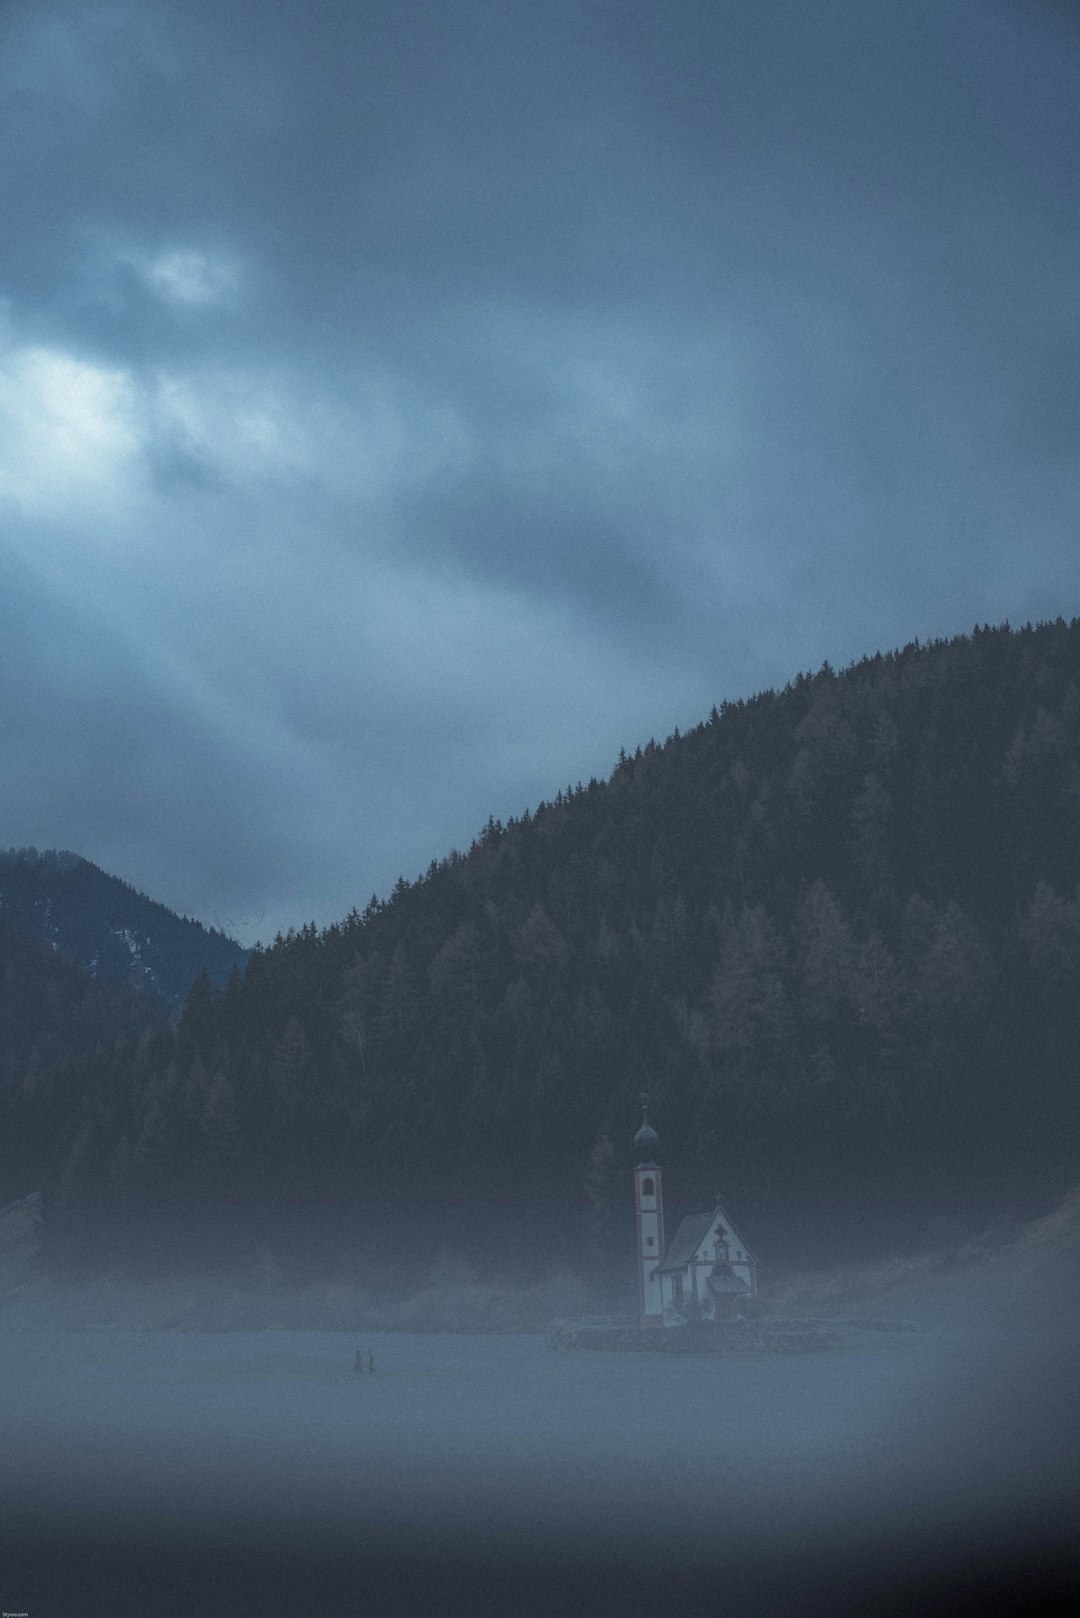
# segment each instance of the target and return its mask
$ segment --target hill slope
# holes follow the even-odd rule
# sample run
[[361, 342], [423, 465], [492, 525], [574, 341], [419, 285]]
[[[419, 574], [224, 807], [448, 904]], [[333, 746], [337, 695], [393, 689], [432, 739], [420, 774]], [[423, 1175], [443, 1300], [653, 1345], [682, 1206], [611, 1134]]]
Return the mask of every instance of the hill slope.
[[94, 975], [132, 985], [179, 1007], [200, 971], [223, 986], [233, 966], [243, 969], [248, 953], [224, 934], [175, 913], [70, 851], [0, 850], [0, 914], [34, 938], [77, 956]]
[[[671, 1189], [691, 1203], [714, 1193], [775, 1202], [1054, 1199], [1076, 1181], [1080, 1021], [1080, 621], [1017, 631], [1002, 628], [875, 658], [719, 709], [698, 729], [622, 758], [609, 782], [576, 787], [505, 827], [490, 822], [471, 851], [432, 864], [426, 877], [320, 934], [311, 928], [254, 954], [245, 980], [221, 996], [203, 981], [189, 998], [177, 1030], [135, 1051], [104, 1055], [28, 1095], [9, 1095], [2, 1133], [23, 1149], [0, 1156], [0, 1195], [63, 1183], [69, 1195], [209, 1197], [438, 1200], [442, 1209], [590, 1206], [600, 1248], [626, 1179], [622, 1145], [646, 1087], [664, 1140]], [[396, 1230], [403, 1245], [447, 1240], [429, 1219]], [[468, 1240], [493, 1239], [491, 1218], [462, 1219]]]

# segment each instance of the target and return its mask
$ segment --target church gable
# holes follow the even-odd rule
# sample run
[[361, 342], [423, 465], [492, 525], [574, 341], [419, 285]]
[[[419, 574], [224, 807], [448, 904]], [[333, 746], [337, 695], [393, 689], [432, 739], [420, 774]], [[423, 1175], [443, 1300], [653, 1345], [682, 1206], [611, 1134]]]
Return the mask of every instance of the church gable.
[[718, 1237], [726, 1243], [728, 1260], [733, 1263], [755, 1263], [754, 1256], [743, 1239], [738, 1233], [724, 1210], [718, 1208], [702, 1243], [701, 1261], [710, 1256], [711, 1250], [715, 1249]]
[[727, 1248], [726, 1257], [732, 1263], [755, 1263], [754, 1256], [723, 1210], [718, 1208], [714, 1213], [689, 1216], [682, 1221], [670, 1246], [664, 1263], [659, 1268], [666, 1273], [697, 1264], [716, 1261], [717, 1255], [718, 1241]]

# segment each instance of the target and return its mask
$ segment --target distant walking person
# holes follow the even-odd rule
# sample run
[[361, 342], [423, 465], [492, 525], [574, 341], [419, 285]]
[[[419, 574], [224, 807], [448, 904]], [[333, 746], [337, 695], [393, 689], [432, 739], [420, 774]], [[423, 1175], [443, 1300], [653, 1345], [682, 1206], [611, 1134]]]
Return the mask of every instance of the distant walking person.
[[355, 1373], [359, 1374], [363, 1374], [363, 1359], [362, 1352], [357, 1348], [354, 1359], [354, 1364], [353, 1368]]
[[369, 1351], [368, 1358], [368, 1371], [369, 1375], [375, 1375], [375, 1361], [373, 1353]]

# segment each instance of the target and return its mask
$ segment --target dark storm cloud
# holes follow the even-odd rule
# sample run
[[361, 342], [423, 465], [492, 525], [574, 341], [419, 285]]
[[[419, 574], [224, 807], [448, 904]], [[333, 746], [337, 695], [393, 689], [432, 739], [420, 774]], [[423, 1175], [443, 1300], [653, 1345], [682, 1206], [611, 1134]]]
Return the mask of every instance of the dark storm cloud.
[[327, 0], [35, 3], [0, 16], [0, 504], [4, 526], [7, 725], [37, 737], [10, 752], [1, 841], [69, 844], [187, 909], [270, 927], [316, 912], [321, 920], [577, 776], [606, 772], [619, 748], [702, 718], [712, 701], [913, 637], [1080, 610], [1077, 477], [1080, 36], [1057, 4], [764, 0], [760, 3], [332, 4]]

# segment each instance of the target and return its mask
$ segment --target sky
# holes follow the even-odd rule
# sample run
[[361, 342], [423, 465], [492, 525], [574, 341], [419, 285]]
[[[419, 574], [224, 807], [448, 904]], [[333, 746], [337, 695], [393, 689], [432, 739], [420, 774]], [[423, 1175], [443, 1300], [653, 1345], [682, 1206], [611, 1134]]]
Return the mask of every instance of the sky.
[[1072, 0], [280, 0], [4, 0], [0, 15], [0, 846], [69, 847], [169, 905], [250, 941], [311, 920], [326, 925], [510, 816], [614, 766], [619, 751], [694, 725], [717, 703], [913, 640], [1080, 613], [1080, 24]]

